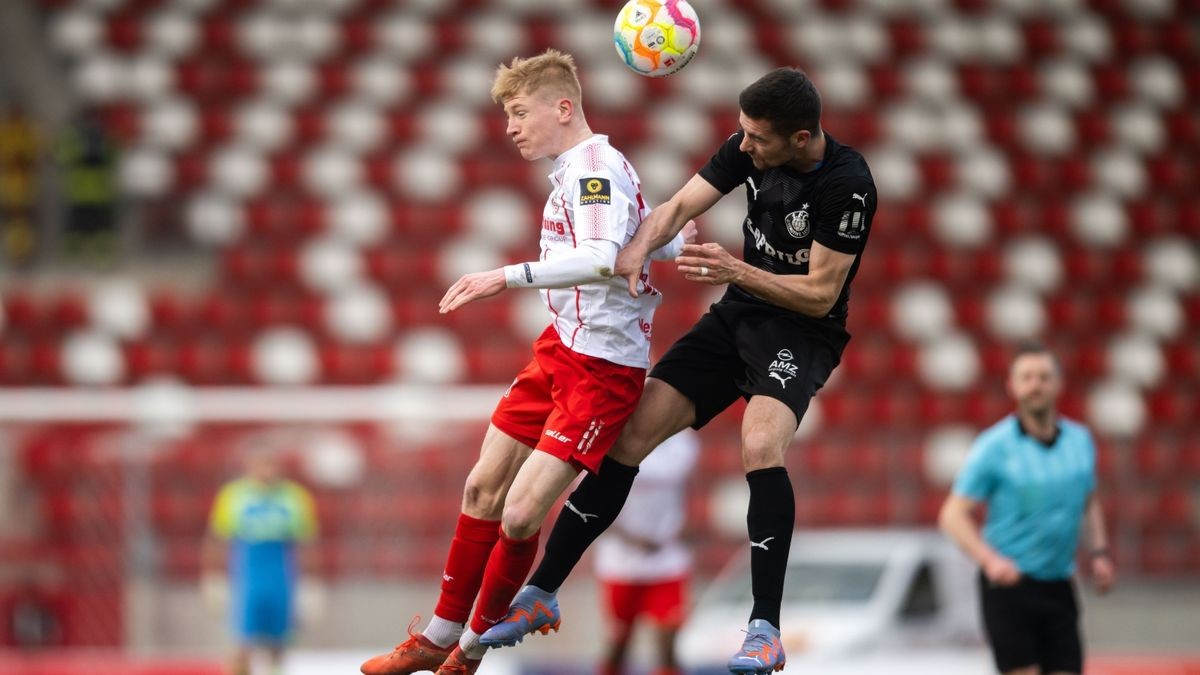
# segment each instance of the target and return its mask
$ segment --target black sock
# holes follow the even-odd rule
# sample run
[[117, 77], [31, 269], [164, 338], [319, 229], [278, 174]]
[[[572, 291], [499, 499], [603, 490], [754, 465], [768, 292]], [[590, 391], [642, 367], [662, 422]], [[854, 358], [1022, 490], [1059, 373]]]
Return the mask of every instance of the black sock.
[[785, 467], [774, 467], [748, 472], [747, 479], [750, 489], [747, 523], [751, 547], [752, 591], [754, 602], [750, 620], [765, 619], [779, 629], [782, 596], [792, 534], [795, 522], [795, 502], [793, 489]]
[[545, 591], [556, 592], [592, 542], [609, 527], [616, 518], [628, 497], [633, 481], [638, 472], [638, 467], [624, 465], [605, 456], [598, 474], [587, 474], [570, 496], [557, 518], [546, 543], [543, 558], [530, 579], [529, 583]]

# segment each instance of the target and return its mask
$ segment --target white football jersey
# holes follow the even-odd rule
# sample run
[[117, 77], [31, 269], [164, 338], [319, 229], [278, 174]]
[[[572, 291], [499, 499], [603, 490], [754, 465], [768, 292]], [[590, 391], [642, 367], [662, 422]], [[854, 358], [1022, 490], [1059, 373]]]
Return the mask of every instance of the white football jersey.
[[[596, 543], [595, 570], [598, 578], [610, 581], [634, 583], [653, 583], [682, 577], [689, 572], [691, 565], [690, 550], [680, 539], [686, 520], [686, 490], [688, 479], [697, 463], [699, 454], [698, 435], [690, 429], [685, 429], [662, 443], [643, 461], [625, 505], [611, 528]], [[627, 536], [654, 543], [655, 547], [651, 548], [631, 542]]]
[[[604, 239], [624, 248], [650, 210], [642, 198], [637, 174], [622, 154], [610, 145], [606, 135], [594, 135], [556, 157], [550, 178], [553, 189], [544, 207], [540, 243], [540, 260], [550, 260], [572, 251], [586, 239]], [[543, 289], [540, 293], [553, 318], [553, 324], [563, 344], [574, 351], [625, 366], [648, 368], [653, 312], [661, 300], [661, 294], [649, 284], [649, 262], [642, 272], [644, 290], [637, 299], [629, 296], [626, 279], [619, 277], [563, 289]]]

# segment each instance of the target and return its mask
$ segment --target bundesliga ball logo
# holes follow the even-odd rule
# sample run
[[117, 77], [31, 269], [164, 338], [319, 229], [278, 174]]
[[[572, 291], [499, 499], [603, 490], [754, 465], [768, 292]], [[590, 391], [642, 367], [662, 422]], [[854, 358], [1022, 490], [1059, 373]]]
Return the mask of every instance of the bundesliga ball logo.
[[677, 72], [689, 63], [696, 54], [700, 40], [700, 27], [698, 15], [686, 0], [629, 0], [618, 14], [614, 27], [614, 39], [617, 51], [629, 68], [638, 74], [653, 77], [662, 77]]

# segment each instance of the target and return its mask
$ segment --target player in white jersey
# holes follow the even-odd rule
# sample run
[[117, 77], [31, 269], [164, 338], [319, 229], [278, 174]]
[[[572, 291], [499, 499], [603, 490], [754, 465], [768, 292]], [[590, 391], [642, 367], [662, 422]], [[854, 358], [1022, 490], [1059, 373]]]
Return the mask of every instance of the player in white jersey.
[[[662, 297], [649, 284], [647, 264], [642, 271], [643, 296], [631, 298], [623, 279], [611, 276], [619, 249], [630, 241], [649, 209], [640, 195], [637, 176], [621, 154], [588, 127], [581, 106], [581, 91], [572, 57], [553, 49], [538, 56], [500, 66], [492, 90], [493, 99], [505, 107], [509, 135], [526, 161], [553, 157], [552, 192], [543, 211], [540, 260], [463, 276], [451, 286], [439, 304], [443, 314], [510, 288], [539, 288], [554, 320], [533, 346], [534, 358], [517, 376], [494, 411], [478, 461], [468, 475], [460, 514], [442, 579], [441, 594], [429, 625], [392, 651], [364, 662], [362, 672], [368, 675], [400, 675], [433, 669], [440, 675], [475, 673], [485, 650], [478, 636], [502, 618], [533, 565], [541, 523], [557, 498], [583, 469], [596, 474], [610, 461], [604, 458], [639, 401], [648, 365], [653, 311]], [[693, 224], [653, 257], [672, 260], [696, 232]]]
[[625, 671], [626, 654], [636, 626], [643, 618], [653, 625], [657, 663], [651, 673], [655, 675], [682, 675], [675, 654], [676, 636], [686, 617], [688, 579], [691, 569], [691, 552], [682, 539], [686, 520], [686, 491], [689, 478], [698, 460], [699, 450], [696, 432], [686, 429], [662, 442], [643, 463], [624, 507], [612, 526], [596, 541], [595, 568], [611, 630], [599, 675], [619, 675]]
[[[637, 176], [620, 152], [608, 144], [607, 136], [593, 135], [558, 156], [549, 178], [554, 188], [543, 210], [540, 261], [550, 263], [579, 257], [583, 250], [597, 270], [610, 269], [618, 247], [631, 239], [641, 221], [649, 211], [640, 194]], [[621, 297], [619, 285], [607, 280], [565, 288], [546, 288], [541, 295], [553, 317], [553, 325], [562, 343], [573, 351], [623, 365], [644, 368], [649, 365], [648, 350], [652, 316], [662, 296], [651, 288], [644, 298]], [[509, 287], [528, 286], [535, 277], [531, 263], [506, 267], [506, 282]], [[648, 265], [643, 270], [643, 279], [647, 279]]]

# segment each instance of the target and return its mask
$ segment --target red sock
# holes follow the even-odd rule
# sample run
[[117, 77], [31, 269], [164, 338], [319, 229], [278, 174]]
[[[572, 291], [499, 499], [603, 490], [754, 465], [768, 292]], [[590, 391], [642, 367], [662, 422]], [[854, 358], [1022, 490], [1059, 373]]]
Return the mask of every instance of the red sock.
[[465, 623], [470, 615], [471, 608], [479, 591], [489, 558], [500, 535], [499, 521], [482, 520], [460, 513], [442, 578], [441, 591], [434, 613], [447, 621]]
[[537, 553], [540, 531], [527, 539], [510, 539], [501, 532], [498, 545], [494, 548], [487, 564], [477, 606], [471, 621], [471, 630], [478, 634], [482, 634], [506, 615], [509, 605], [527, 578]]

